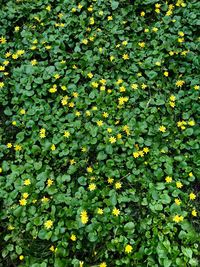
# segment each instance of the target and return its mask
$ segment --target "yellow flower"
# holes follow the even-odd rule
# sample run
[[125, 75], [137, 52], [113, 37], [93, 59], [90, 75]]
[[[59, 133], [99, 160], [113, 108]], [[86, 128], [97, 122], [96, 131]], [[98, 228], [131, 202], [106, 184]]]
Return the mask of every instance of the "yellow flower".
[[90, 184], [89, 184], [88, 188], [90, 191], [94, 191], [96, 188], [96, 184], [92, 183]]
[[106, 112], [105, 112], [101, 115], [106, 118], [110, 115]]
[[20, 112], [21, 115], [24, 115], [26, 113], [25, 109], [21, 109]]
[[131, 253], [133, 248], [132, 247], [132, 246], [128, 244], [128, 245], [125, 246], [125, 252], [127, 253]]
[[25, 181], [24, 179], [24, 185], [26, 185], [27, 186], [31, 184], [31, 183], [30, 179], [26, 179]]
[[89, 21], [89, 24], [92, 25], [95, 23], [94, 18], [92, 16]]
[[52, 144], [51, 146], [51, 150], [54, 151], [56, 150], [56, 148], [55, 144]]
[[133, 156], [134, 158], [138, 158], [140, 154], [137, 152], [133, 152]]
[[109, 138], [109, 141], [111, 144], [116, 142], [116, 138], [112, 136]]
[[103, 122], [104, 121], [100, 120], [96, 122], [99, 127], [102, 126], [103, 126]]
[[138, 85], [137, 84], [133, 84], [132, 83], [131, 88], [135, 90], [138, 89]]
[[176, 187], [178, 188], [182, 188], [183, 186], [183, 184], [179, 181], [176, 182]]
[[196, 194], [192, 193], [191, 192], [189, 196], [190, 200], [195, 200], [196, 198]]
[[171, 95], [170, 98], [171, 101], [175, 101], [176, 99], [177, 98], [173, 95]]
[[67, 138], [69, 138], [70, 134], [70, 132], [69, 131], [65, 131], [63, 136]]
[[188, 125], [193, 126], [195, 125], [195, 121], [194, 120], [190, 120], [188, 123]]
[[196, 85], [194, 87], [195, 90], [199, 90], [200, 86]]
[[79, 267], [83, 267], [84, 261], [80, 261], [79, 263]]
[[23, 198], [26, 199], [28, 198], [29, 194], [26, 192], [22, 194]]
[[165, 77], [168, 77], [169, 75], [169, 73], [170, 72], [166, 71], [163, 73]]
[[115, 188], [118, 189], [120, 189], [122, 186], [121, 182], [116, 182], [115, 184]]
[[53, 245], [48, 249], [53, 252], [55, 251], [55, 249]]
[[82, 42], [83, 44], [87, 45], [88, 44], [88, 40], [87, 39], [83, 39]]
[[184, 36], [184, 32], [180, 31], [179, 33], [178, 31], [178, 35], [182, 37]]
[[129, 55], [127, 54], [123, 54], [123, 56], [122, 56], [124, 60], [128, 60], [129, 59]]
[[166, 132], [166, 127], [162, 125], [162, 126], [159, 127], [159, 131], [164, 132], [162, 133]]
[[15, 145], [14, 146], [15, 151], [21, 151], [22, 149], [21, 145], [17, 145], [19, 144]]
[[25, 206], [27, 203], [26, 199], [20, 199], [19, 202], [21, 206]]
[[144, 153], [148, 153], [149, 152], [149, 148], [148, 147], [144, 147], [146, 148], [143, 148]]
[[148, 86], [147, 85], [143, 83], [141, 86], [142, 89], [144, 89]]
[[44, 224], [45, 228], [49, 229], [52, 228], [53, 224], [53, 221], [51, 220], [47, 220]]
[[178, 80], [176, 83], [177, 88], [178, 87], [182, 87], [185, 83], [185, 81], [183, 80]]
[[107, 20], [108, 18], [108, 22], [109, 21], [113, 20], [113, 17], [112, 16], [108, 16]]
[[107, 266], [106, 262], [101, 262], [103, 263], [100, 263], [99, 267], [107, 267]]
[[173, 221], [177, 223], [181, 222], [181, 220], [182, 222], [184, 218], [183, 217], [183, 216], [176, 215], [173, 217]]
[[84, 225], [85, 224], [88, 222], [88, 218], [87, 211], [85, 210], [83, 210], [80, 215], [81, 219], [81, 221]]
[[92, 87], [97, 88], [98, 88], [98, 84], [99, 85], [97, 82], [93, 82], [91, 83]]
[[75, 234], [72, 234], [70, 238], [72, 241], [76, 241], [76, 239], [77, 239]]
[[31, 65], [33, 66], [37, 64], [38, 63], [36, 59], [35, 59], [31, 61]]
[[168, 183], [172, 182], [172, 177], [168, 176], [165, 178], [166, 183], [167, 182]]
[[97, 214], [98, 214], [102, 215], [103, 213], [103, 209], [99, 208], [98, 207]]
[[49, 200], [50, 199], [44, 196], [41, 200], [43, 203], [47, 203]]
[[3, 88], [4, 86], [4, 82], [0, 82], [0, 88]]
[[47, 181], [47, 186], [49, 187], [53, 184], [53, 180], [49, 178]]
[[179, 206], [181, 203], [181, 201], [180, 200], [176, 198], [175, 200], [175, 204]]
[[21, 261], [25, 258], [24, 257], [23, 255], [20, 255], [19, 258]]
[[109, 184], [112, 184], [114, 180], [113, 178], [108, 178], [107, 181]]
[[40, 138], [45, 138], [46, 136], [46, 131], [43, 127], [40, 131]]
[[138, 45], [142, 48], [146, 47], [145, 46], [145, 42], [139, 42]]
[[115, 207], [112, 212], [113, 215], [115, 216], [119, 216], [120, 212], [120, 210]]
[[11, 143], [7, 143], [6, 147], [7, 145], [7, 148], [11, 148], [12, 146], [12, 144]]
[[0, 39], [0, 43], [3, 44], [5, 44], [7, 42], [6, 38], [2, 36]]
[[143, 10], [140, 14], [140, 16], [144, 17], [145, 16], [145, 12]]
[[197, 212], [194, 208], [191, 213], [192, 215], [192, 216], [196, 217], [197, 216]]
[[93, 168], [90, 166], [91, 167], [87, 167], [87, 171], [88, 173], [92, 173], [93, 172]]

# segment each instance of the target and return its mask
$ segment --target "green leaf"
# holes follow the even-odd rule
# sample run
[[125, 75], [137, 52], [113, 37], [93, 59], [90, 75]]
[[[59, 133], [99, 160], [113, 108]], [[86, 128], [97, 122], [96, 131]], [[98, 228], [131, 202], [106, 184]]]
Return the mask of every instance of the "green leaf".
[[117, 1], [111, 1], [111, 6], [113, 10], [117, 9], [118, 5], [119, 7], [119, 2]]

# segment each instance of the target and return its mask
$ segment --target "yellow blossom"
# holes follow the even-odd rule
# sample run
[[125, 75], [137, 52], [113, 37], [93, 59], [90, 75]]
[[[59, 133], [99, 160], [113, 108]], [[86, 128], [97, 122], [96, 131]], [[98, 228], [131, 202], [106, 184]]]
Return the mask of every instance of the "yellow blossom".
[[83, 210], [80, 215], [81, 219], [81, 221], [84, 225], [85, 224], [88, 222], [88, 218], [87, 211], [85, 210]]
[[115, 188], [118, 189], [120, 189], [122, 186], [121, 182], [116, 182], [115, 184]]
[[182, 87], [185, 83], [185, 81], [183, 80], [178, 80], [176, 83], [177, 88], [178, 87]]
[[192, 193], [191, 192], [189, 196], [190, 200], [195, 200], [196, 198], [196, 194]]
[[164, 132], [162, 133], [166, 132], [166, 127], [162, 125], [162, 126], [159, 127], [159, 131]]
[[25, 181], [24, 179], [24, 185], [26, 185], [27, 186], [31, 184], [31, 183], [30, 179], [26, 179]]
[[97, 214], [102, 215], [103, 213], [103, 209], [99, 208], [98, 207]]
[[128, 245], [125, 246], [125, 252], [127, 253], [131, 253], [133, 248], [132, 247], [132, 246], [128, 244]]
[[179, 206], [181, 203], [180, 199], [175, 198], [177, 199], [175, 199], [175, 204]]
[[116, 142], [116, 138], [112, 136], [109, 138], [109, 141], [111, 144]]
[[72, 241], [76, 241], [76, 239], [77, 239], [75, 234], [72, 234], [70, 237], [70, 238]]
[[168, 176], [165, 178], [165, 180], [167, 183], [171, 183], [172, 181], [172, 177]]
[[19, 202], [21, 206], [25, 206], [27, 203], [26, 199], [20, 199]]
[[197, 212], [194, 208], [191, 213], [192, 215], [192, 216], [196, 217], [197, 216]]
[[119, 216], [120, 212], [120, 210], [115, 207], [112, 211], [112, 214], [115, 216]]
[[48, 229], [52, 228], [53, 224], [53, 221], [51, 220], [47, 220], [44, 224], [45, 228]]
[[90, 184], [89, 184], [88, 188], [90, 191], [94, 191], [96, 188], [96, 184], [92, 183]]
[[178, 188], [182, 188], [183, 186], [183, 184], [179, 181], [176, 182], [176, 187]]

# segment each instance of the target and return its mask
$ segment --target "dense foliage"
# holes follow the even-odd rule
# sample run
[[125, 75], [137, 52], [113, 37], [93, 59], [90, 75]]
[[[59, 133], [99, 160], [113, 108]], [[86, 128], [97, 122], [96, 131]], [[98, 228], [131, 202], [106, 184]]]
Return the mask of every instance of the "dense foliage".
[[81, 266], [138, 266], [165, 266], [200, 266], [199, 235], [200, 225], [199, 221], [200, 159], [200, 102], [199, 70], [200, 66], [198, 29], [200, 25], [199, 13], [200, 4], [198, 0], [182, 1], [135, 0], [131, 3], [127, 0], [79, 0], [31, 0], [1, 1], [0, 16], [0, 101], [1, 106], [0, 153], [1, 162], [0, 169], [0, 247], [1, 253], [0, 266], [54, 267]]

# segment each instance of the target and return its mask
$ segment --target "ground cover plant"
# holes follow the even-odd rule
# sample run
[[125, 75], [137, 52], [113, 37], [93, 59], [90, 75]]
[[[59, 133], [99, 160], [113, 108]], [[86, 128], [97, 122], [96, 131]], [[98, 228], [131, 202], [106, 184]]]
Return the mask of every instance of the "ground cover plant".
[[200, 66], [198, 29], [200, 25], [199, 11], [200, 4], [198, 0], [185, 1], [181, 0], [169, 1], [145, 0], [141, 1], [115, 0], [104, 1], [46, 0], [17, 0], [5, 1], [1, 0], [0, 5], [0, 100], [1, 107], [0, 130], [0, 266], [59, 267], [153, 266], [176, 267], [199, 266], [200, 256], [199, 247], [200, 155], [199, 151], [200, 137], [200, 99], [199, 70]]

